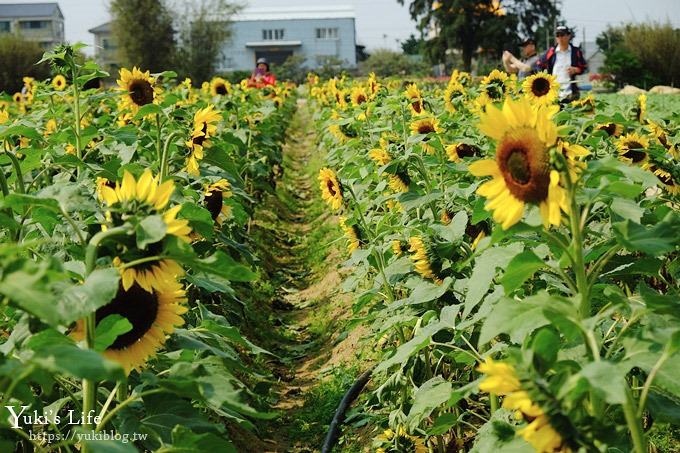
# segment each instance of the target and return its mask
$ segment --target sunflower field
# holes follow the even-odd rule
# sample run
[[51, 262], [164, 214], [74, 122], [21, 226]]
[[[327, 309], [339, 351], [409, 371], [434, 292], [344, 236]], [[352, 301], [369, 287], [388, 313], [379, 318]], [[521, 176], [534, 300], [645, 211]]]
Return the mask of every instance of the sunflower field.
[[[365, 397], [366, 414], [378, 429], [372, 445], [378, 451], [569, 452], [678, 451], [677, 435], [680, 363], [679, 284], [680, 270], [680, 157], [677, 100], [657, 96], [593, 98], [592, 94], [566, 105], [558, 105], [555, 78], [542, 72], [521, 82], [496, 70], [475, 84], [469, 74], [455, 71], [446, 85], [395, 80], [333, 80], [323, 83], [311, 78], [310, 95], [315, 105], [317, 129], [329, 157], [318, 177], [322, 196], [332, 211], [339, 213], [353, 272], [344, 289], [358, 292], [352, 310], [369, 328], [379, 353], [370, 394]], [[671, 447], [655, 442], [659, 434], [676, 438]]]
[[[480, 79], [456, 70], [447, 81], [336, 77], [325, 81], [312, 74], [301, 88], [286, 83], [258, 90], [217, 77], [197, 88], [171, 71], [155, 74], [135, 67], [110, 76], [92, 62], [78, 63], [78, 46], [61, 46], [43, 56], [55, 75], [46, 82], [25, 78], [22, 93], [0, 96], [0, 314], [0, 451], [174, 452], [357, 451], [394, 452], [680, 452], [680, 126], [680, 100], [670, 96], [588, 96], [559, 105], [554, 78], [541, 72], [521, 82], [497, 70]], [[347, 360], [343, 367], [321, 368], [339, 347]], [[111, 88], [89, 88], [96, 80], [111, 76], [117, 83]], [[310, 318], [303, 332], [292, 321]], [[311, 332], [324, 341], [306, 341]]]

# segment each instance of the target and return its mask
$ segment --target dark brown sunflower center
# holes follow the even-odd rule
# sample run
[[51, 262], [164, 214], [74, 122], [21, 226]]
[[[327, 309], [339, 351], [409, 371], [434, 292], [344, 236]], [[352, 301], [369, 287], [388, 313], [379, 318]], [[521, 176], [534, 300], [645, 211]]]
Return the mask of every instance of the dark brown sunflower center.
[[602, 126], [598, 129], [605, 131], [609, 136], [613, 136], [616, 132], [616, 124], [612, 123], [609, 123], [609, 124]]
[[199, 136], [192, 139], [192, 143], [195, 145], [202, 146], [205, 140], [206, 140], [207, 130], [208, 125], [207, 122], [204, 122], [201, 131], [204, 134], [201, 136]]
[[418, 133], [420, 134], [424, 134], [431, 133], [435, 131], [432, 123], [426, 122], [428, 123], [423, 123], [419, 124], [418, 129]]
[[459, 144], [456, 149], [457, 153], [460, 158], [467, 157], [472, 157], [476, 155], [478, 155], [479, 149], [476, 147], [471, 145], [465, 144]]
[[507, 138], [500, 142], [497, 152], [497, 161], [507, 187], [514, 197], [522, 201], [536, 204], [544, 201], [547, 197], [550, 180], [547, 162], [547, 154], [542, 143], [535, 137], [523, 134], [515, 138]]
[[132, 345], [146, 334], [153, 324], [157, 317], [158, 311], [158, 300], [156, 294], [149, 293], [135, 283], [128, 291], [124, 291], [120, 286], [116, 296], [110, 303], [100, 308], [96, 312], [96, 323], [111, 315], [119, 315], [127, 319], [133, 325], [132, 330], [117, 337], [113, 344], [108, 348], [118, 350], [123, 349]]
[[502, 84], [499, 82], [492, 82], [485, 87], [485, 90], [489, 98], [495, 101], [502, 100], [504, 92]]
[[631, 159], [632, 163], [637, 163], [642, 161], [646, 158], [647, 154], [642, 148], [644, 147], [639, 143], [634, 141], [626, 143], [626, 147], [628, 150], [622, 155], [626, 158]]
[[357, 104], [361, 104], [367, 101], [366, 97], [362, 94], [361, 94], [357, 96], [356, 102]]
[[534, 80], [531, 86], [532, 93], [537, 97], [541, 97], [547, 95], [550, 91], [550, 84], [548, 80], [544, 78], [540, 77]]
[[421, 113], [422, 109], [422, 102], [419, 100], [414, 101], [416, 102], [412, 102], [411, 106], [416, 113]]
[[139, 106], [143, 106], [152, 103], [154, 98], [154, 93], [153, 88], [148, 81], [139, 79], [134, 79], [130, 84], [128, 89], [130, 97], [135, 104]]
[[669, 186], [674, 185], [676, 185], [672, 175], [669, 174], [664, 172], [665, 173], [657, 174], [657, 178], [664, 184]]
[[223, 206], [223, 194], [220, 190], [216, 189], [211, 192], [205, 197], [205, 202], [206, 208], [210, 213], [214, 222], [218, 218]]
[[507, 160], [507, 165], [509, 173], [513, 180], [517, 183], [523, 185], [527, 184], [530, 181], [531, 173], [525, 150], [521, 149], [512, 150]]
[[335, 186], [332, 180], [328, 179], [326, 184], [328, 190], [331, 195], [331, 196], [335, 196], [337, 193]]
[[225, 84], [224, 84], [221, 83], [216, 85], [215, 92], [220, 95], [226, 95], [227, 93], [227, 89]]

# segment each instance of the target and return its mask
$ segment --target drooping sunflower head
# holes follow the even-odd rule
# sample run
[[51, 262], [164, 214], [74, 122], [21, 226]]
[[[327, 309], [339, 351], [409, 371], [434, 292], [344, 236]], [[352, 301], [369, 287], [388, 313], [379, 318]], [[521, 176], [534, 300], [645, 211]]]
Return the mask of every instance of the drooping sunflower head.
[[674, 165], [670, 163], [653, 162], [648, 168], [654, 173], [661, 184], [662, 189], [668, 193], [674, 195], [680, 195], [680, 170], [677, 165]]
[[[167, 336], [184, 323], [182, 316], [187, 310], [185, 306], [186, 301], [185, 292], [180, 284], [176, 282], [167, 282], [163, 291], [147, 291], [135, 282], [126, 291], [121, 284], [113, 300], [96, 311], [96, 326], [110, 315], [117, 315], [127, 319], [131, 325], [131, 330], [118, 336], [110, 346], [103, 352], [104, 356], [121, 364], [128, 374], [133, 369], [139, 370], [145, 366], [146, 362], [158, 352], [165, 343]], [[83, 321], [79, 321], [75, 329], [71, 332], [71, 336], [78, 340], [83, 339], [85, 334]]]
[[559, 85], [556, 80], [555, 76], [543, 72], [539, 72], [526, 78], [522, 84], [524, 95], [533, 102], [543, 105], [549, 105], [554, 103], [557, 98], [559, 89]]
[[231, 84], [221, 77], [217, 77], [212, 79], [209, 86], [210, 88], [210, 92], [212, 96], [223, 96], [228, 94], [231, 90]]
[[630, 133], [619, 138], [616, 144], [619, 155], [619, 159], [625, 162], [641, 166], [649, 161], [649, 155], [647, 151], [649, 147], [649, 142], [647, 138], [636, 133]]
[[679, 158], [680, 154], [676, 146], [668, 140], [668, 136], [666, 130], [659, 124], [647, 119], [647, 125], [660, 144], [670, 153], [673, 158]]
[[433, 280], [436, 284], [442, 284], [443, 282], [436, 273], [433, 267], [434, 260], [431, 255], [429, 248], [424, 241], [421, 236], [414, 236], [409, 239], [409, 250], [412, 254], [410, 257], [415, 267], [416, 272], [424, 278]]
[[447, 111], [451, 112], [455, 112], [457, 108], [457, 104], [462, 104], [465, 98], [466, 94], [465, 87], [459, 82], [455, 81], [449, 83], [444, 93], [444, 100]]
[[464, 143], [455, 143], [446, 146], [445, 150], [447, 154], [449, 160], [453, 162], [461, 162], [463, 158], [478, 156], [480, 155], [480, 150], [477, 146]]
[[203, 159], [204, 155], [203, 150], [211, 146], [210, 138], [216, 134], [218, 124], [222, 118], [220, 113], [214, 109], [214, 106], [210, 105], [207, 107], [199, 110], [195, 113], [192, 132], [189, 140], [186, 141], [186, 145], [189, 149], [190, 153], [186, 161], [186, 172], [196, 177], [200, 174], [199, 167], [199, 162]]
[[596, 126], [595, 130], [602, 131], [606, 132], [609, 136], [618, 137], [623, 133], [623, 125], [611, 122], [609, 123], [600, 124]]
[[369, 151], [369, 157], [377, 164], [381, 166], [387, 165], [391, 161], [391, 157], [389, 153], [382, 148], [376, 148]]
[[343, 198], [342, 187], [334, 171], [328, 168], [321, 168], [318, 178], [323, 200], [327, 202], [333, 210], [338, 210], [342, 206]]
[[66, 87], [66, 83], [67, 85], [66, 79], [63, 75], [59, 74], [54, 77], [52, 81], [52, 85], [54, 89], [58, 91], [63, 91]]
[[593, 113], [596, 107], [595, 100], [592, 94], [590, 94], [583, 98], [572, 101], [570, 105], [578, 109], [584, 113]]
[[120, 90], [125, 92], [124, 97], [124, 105], [135, 112], [142, 106], [153, 103], [156, 99], [157, 90], [155, 86], [155, 79], [151, 76], [149, 71], [143, 72], [135, 66], [132, 71], [125, 68], [120, 69], [120, 77], [117, 81]]
[[388, 186], [393, 192], [400, 193], [404, 193], [409, 191], [410, 178], [406, 169], [405, 168], [394, 174], [388, 174]]
[[211, 214], [212, 219], [220, 225], [231, 216], [231, 207], [223, 202], [232, 196], [231, 187], [230, 183], [225, 179], [221, 179], [208, 185], [204, 192], [204, 204], [206, 208]]
[[359, 228], [356, 224], [352, 224], [348, 225], [346, 217], [339, 217], [339, 223], [346, 236], [348, 240], [348, 251], [350, 254], [361, 247], [364, 243], [361, 232]]
[[413, 114], [417, 116], [425, 113], [422, 95], [420, 91], [417, 86], [414, 82], [413, 84], [409, 84], [406, 88], [405, 95], [409, 102], [409, 107]]

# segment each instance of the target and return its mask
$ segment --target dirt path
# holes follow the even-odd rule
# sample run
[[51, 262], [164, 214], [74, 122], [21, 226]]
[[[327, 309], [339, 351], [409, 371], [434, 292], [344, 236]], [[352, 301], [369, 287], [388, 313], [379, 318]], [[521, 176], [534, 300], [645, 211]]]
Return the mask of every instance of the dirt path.
[[[354, 331], [338, 342], [343, 321], [350, 311], [351, 299], [340, 291], [342, 276], [337, 267], [345, 259], [333, 244], [339, 234], [336, 220], [321, 202], [316, 189], [318, 171], [323, 161], [316, 148], [311, 116], [304, 102], [300, 102], [290, 128], [287, 142], [284, 149], [283, 176], [277, 185], [276, 193], [262, 201], [262, 207], [255, 216], [254, 229], [266, 247], [264, 266], [270, 275], [274, 291], [272, 306], [272, 324], [279, 327], [271, 334], [275, 338], [269, 349], [281, 359], [269, 363], [276, 380], [275, 391], [279, 396], [273, 407], [282, 414], [281, 418], [263, 427], [259, 446], [251, 451], [284, 452], [306, 452], [319, 451], [325, 432], [323, 420], [309, 420], [310, 392], [336, 367], [348, 361], [353, 355], [360, 333]], [[324, 412], [331, 411], [332, 402]]]

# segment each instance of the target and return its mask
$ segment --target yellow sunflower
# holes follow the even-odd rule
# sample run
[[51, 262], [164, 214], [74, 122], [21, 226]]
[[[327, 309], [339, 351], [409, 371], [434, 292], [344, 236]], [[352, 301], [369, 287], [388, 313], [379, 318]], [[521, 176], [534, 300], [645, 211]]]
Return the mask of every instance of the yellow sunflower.
[[409, 107], [412, 113], [417, 116], [420, 115], [425, 114], [422, 95], [420, 91], [415, 83], [414, 83], [407, 86], [405, 94], [409, 101]]
[[409, 239], [409, 246], [410, 244], [409, 252], [413, 252], [410, 258], [413, 262], [415, 266], [416, 272], [424, 278], [433, 280], [437, 284], [442, 284], [443, 282], [435, 273], [432, 267], [432, 263], [429, 256], [428, 249], [423, 240], [420, 236], [414, 236]]
[[551, 120], [556, 110], [533, 105], [525, 98], [518, 100], [506, 99], [502, 109], [491, 107], [486, 112], [481, 114], [480, 130], [497, 142], [495, 160], [484, 159], [470, 164], [469, 169], [474, 176], [492, 176], [493, 180], [483, 183], [476, 192], [487, 199], [486, 209], [492, 211], [494, 220], [502, 225], [503, 229], [508, 229], [522, 218], [526, 203], [539, 206], [544, 225], [559, 225], [561, 221], [561, 210], [568, 212], [566, 193], [559, 184], [560, 178], [559, 173], [550, 170], [548, 149], [555, 144], [557, 137], [557, 127]]
[[437, 118], [428, 115], [420, 119], [419, 118], [410, 123], [411, 135], [418, 135], [422, 134], [426, 136], [421, 143], [424, 150], [429, 154], [433, 154], [435, 150], [433, 146], [428, 143], [430, 134], [436, 134], [440, 132], [439, 122]]
[[602, 131], [606, 132], [609, 136], [618, 137], [623, 133], [623, 126], [619, 124], [615, 123], [603, 123], [605, 124], [600, 124], [596, 126], [595, 130]]
[[578, 176], [586, 167], [586, 163], [581, 160], [591, 154], [585, 147], [560, 140], [557, 147], [558, 151], [562, 153], [566, 159], [572, 181], [576, 180]]
[[453, 162], [461, 162], [463, 158], [477, 156], [480, 154], [479, 148], [474, 145], [463, 143], [458, 143], [452, 144], [446, 146], [445, 150], [447, 154], [449, 160]]
[[351, 101], [353, 106], [358, 106], [368, 101], [368, 96], [364, 88], [360, 87], [354, 87], [351, 92]]
[[113, 259], [113, 266], [120, 270], [122, 287], [126, 291], [130, 289], [133, 284], [137, 284], [146, 291], [150, 293], [154, 291], [162, 292], [172, 290], [178, 278], [184, 276], [184, 270], [176, 261], [169, 259], [158, 260], [145, 262], [134, 266], [129, 266], [122, 262], [121, 258], [117, 257]]
[[388, 187], [393, 191], [397, 193], [404, 193], [409, 191], [410, 178], [406, 172], [402, 172], [395, 174], [388, 174]]
[[375, 73], [371, 72], [369, 75], [367, 82], [367, 87], [369, 94], [370, 98], [373, 99], [375, 98], [381, 87], [380, 83], [378, 81]]
[[672, 157], [676, 158], [680, 158], [680, 154], [676, 146], [669, 141], [666, 132], [662, 126], [650, 120], [647, 120], [647, 124], [656, 138], [659, 143], [670, 153]]
[[670, 168], [663, 169], [657, 164], [650, 165], [650, 170], [656, 175], [658, 180], [662, 183], [662, 188], [670, 194], [676, 195], [680, 195], [680, 173], [676, 170], [673, 175], [673, 170]]
[[204, 203], [206, 208], [211, 214], [212, 219], [219, 225], [222, 225], [223, 221], [231, 217], [231, 207], [223, 202], [224, 200], [231, 197], [232, 195], [230, 183], [225, 179], [221, 179], [208, 185], [204, 193]]
[[554, 103], [558, 96], [559, 86], [554, 76], [546, 73], [547, 72], [540, 72], [526, 78], [522, 84], [524, 94], [534, 103], [542, 105], [549, 105]]
[[123, 98], [123, 106], [135, 112], [142, 106], [155, 102], [158, 90], [155, 86], [155, 79], [151, 76], [149, 71], [143, 72], [134, 66], [132, 71], [125, 68], [119, 70], [120, 77], [117, 81], [120, 90], [127, 93]]
[[584, 98], [579, 99], [572, 101], [570, 105], [581, 110], [582, 112], [587, 113], [593, 113], [595, 110], [595, 100], [592, 94], [590, 94]]
[[343, 202], [342, 187], [334, 171], [328, 168], [321, 168], [318, 178], [322, 195], [322, 199], [328, 203], [333, 210], [339, 210]]
[[399, 240], [392, 240], [391, 243], [391, 247], [394, 255], [396, 256], [400, 256], [403, 252], [402, 242]]
[[466, 92], [464, 87], [460, 82], [454, 81], [456, 82], [449, 83], [444, 93], [444, 98], [445, 106], [446, 110], [452, 113], [457, 110], [455, 104], [464, 100]]
[[220, 113], [213, 108], [212, 104], [207, 107], [199, 110], [195, 113], [193, 127], [190, 139], [186, 142], [186, 146], [190, 148], [190, 153], [186, 160], [186, 170], [190, 175], [197, 176], [200, 174], [199, 167], [199, 163], [204, 157], [204, 149], [211, 146], [210, 138], [216, 135], [217, 125], [222, 118]]
[[98, 187], [100, 199], [106, 203], [108, 207], [125, 207], [137, 211], [141, 206], [145, 206], [161, 215], [166, 225], [166, 233], [178, 237], [186, 242], [190, 241], [189, 235], [191, 231], [188, 220], [175, 218], [182, 206], [178, 205], [163, 212], [166, 207], [175, 188], [171, 180], [159, 184], [158, 178], [153, 176], [148, 168], [137, 181], [130, 172], [125, 171], [122, 184], [117, 182], [114, 189], [105, 183]]
[[391, 157], [388, 152], [381, 148], [377, 148], [369, 151], [368, 155], [377, 165], [383, 166], [387, 164], [391, 161]]
[[221, 77], [217, 77], [212, 79], [209, 85], [210, 94], [213, 96], [223, 96], [228, 94], [231, 90], [231, 84]]
[[627, 163], [643, 166], [649, 161], [649, 154], [646, 152], [649, 147], [649, 142], [647, 138], [636, 133], [630, 133], [619, 138], [616, 144], [619, 155], [619, 159]]
[[66, 79], [63, 75], [59, 74], [53, 78], [52, 83], [53, 88], [58, 91], [63, 91], [66, 87], [67, 83]]
[[509, 364], [495, 361], [489, 357], [476, 370], [485, 375], [479, 386], [480, 391], [491, 393], [504, 397], [502, 407], [515, 412], [518, 419], [530, 422], [527, 426], [517, 431], [517, 434], [521, 436], [540, 453], [569, 452], [570, 450], [565, 444], [559, 433], [551, 426], [549, 418], [537, 404], [532, 401], [528, 393], [522, 389], [520, 381], [513, 366]]
[[347, 219], [341, 216], [339, 219], [339, 223], [346, 236], [348, 240], [348, 251], [350, 254], [361, 247], [361, 236], [359, 228], [355, 225], [347, 225]]
[[508, 91], [509, 78], [507, 73], [494, 69], [491, 73], [484, 77], [480, 84], [480, 93], [476, 101], [477, 105], [483, 108], [490, 104], [502, 102]]
[[[168, 283], [166, 290], [149, 292], [137, 284], [133, 284], [127, 291], [121, 285], [114, 299], [109, 303], [96, 311], [96, 325], [108, 316], [117, 315], [124, 317], [131, 323], [132, 329], [118, 336], [115, 340], [102, 354], [106, 357], [121, 364], [128, 374], [134, 369], [139, 370], [145, 366], [146, 362], [160, 350], [165, 343], [167, 335], [171, 334], [176, 328], [184, 324], [182, 316], [187, 310], [185, 292], [179, 282]], [[77, 340], [82, 340], [84, 336], [84, 323], [81, 319], [74, 328], [70, 335]]]
[[9, 114], [7, 111], [0, 109], [0, 124], [2, 124], [6, 123], [9, 119]]

